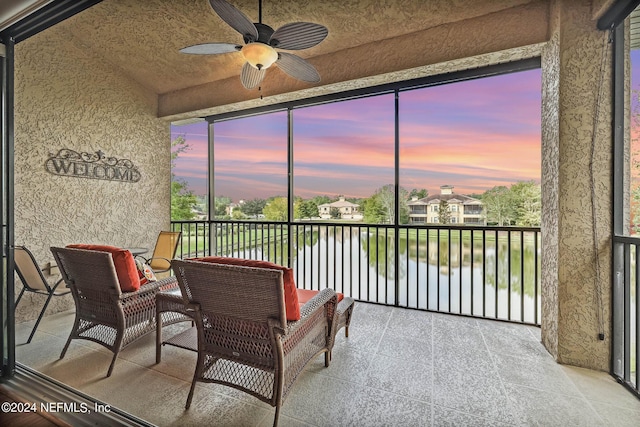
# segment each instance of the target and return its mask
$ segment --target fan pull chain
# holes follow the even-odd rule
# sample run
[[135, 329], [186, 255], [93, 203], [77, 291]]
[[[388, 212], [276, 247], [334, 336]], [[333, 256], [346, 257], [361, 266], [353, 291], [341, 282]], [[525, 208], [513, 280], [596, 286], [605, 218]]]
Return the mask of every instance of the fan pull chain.
[[261, 90], [261, 86], [259, 86], [258, 91], [259, 89], [260, 98], [262, 101], [263, 97]]

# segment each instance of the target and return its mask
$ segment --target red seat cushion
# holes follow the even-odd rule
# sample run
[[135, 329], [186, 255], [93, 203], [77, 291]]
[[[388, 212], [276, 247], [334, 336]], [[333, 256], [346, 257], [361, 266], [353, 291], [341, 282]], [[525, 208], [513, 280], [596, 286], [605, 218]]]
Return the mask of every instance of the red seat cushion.
[[284, 292], [286, 315], [286, 319], [290, 321], [295, 321], [300, 320], [300, 309], [297, 291], [294, 278], [293, 269], [266, 261], [242, 259], [237, 258], [208, 256], [210, 257], [194, 258], [189, 260], [230, 265], [235, 265], [258, 268], [276, 269], [283, 271]]
[[[316, 290], [301, 289], [297, 289], [298, 301], [298, 302], [301, 308], [304, 304], [305, 304], [317, 294], [320, 292]], [[345, 296], [341, 293], [336, 293], [338, 300], [338, 302], [342, 300]]]
[[72, 244], [66, 246], [69, 248], [73, 248], [98, 251], [111, 253], [120, 286], [121, 292], [131, 292], [136, 291], [140, 288], [141, 284], [139, 273], [134, 260], [133, 256], [130, 251], [113, 246], [89, 244]]

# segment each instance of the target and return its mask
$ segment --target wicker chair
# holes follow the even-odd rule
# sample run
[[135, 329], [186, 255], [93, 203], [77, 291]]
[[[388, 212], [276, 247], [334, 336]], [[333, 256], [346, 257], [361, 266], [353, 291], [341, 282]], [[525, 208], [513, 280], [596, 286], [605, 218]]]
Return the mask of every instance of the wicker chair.
[[197, 363], [186, 405], [187, 410], [191, 403], [197, 381], [218, 383], [242, 390], [275, 407], [274, 427], [277, 425], [280, 409], [283, 401], [297, 377], [311, 360], [320, 354], [325, 353], [325, 366], [329, 366], [332, 341], [330, 334], [336, 321], [337, 296], [333, 290], [326, 288], [301, 307], [301, 318], [297, 321], [286, 321], [282, 270], [179, 260], [172, 260], [172, 266], [178, 280], [187, 309], [192, 311], [196, 322], [198, 355]]
[[174, 289], [178, 287], [175, 277], [168, 278], [143, 284], [138, 291], [122, 293], [111, 253], [91, 250], [53, 247], [51, 249], [63, 278], [70, 289], [75, 300], [76, 310], [75, 322], [60, 357], [64, 357], [72, 339], [83, 339], [99, 343], [114, 353], [112, 360], [107, 373], [107, 378], [111, 375], [117, 356], [121, 350], [139, 338], [155, 330], [155, 299], [157, 292]]

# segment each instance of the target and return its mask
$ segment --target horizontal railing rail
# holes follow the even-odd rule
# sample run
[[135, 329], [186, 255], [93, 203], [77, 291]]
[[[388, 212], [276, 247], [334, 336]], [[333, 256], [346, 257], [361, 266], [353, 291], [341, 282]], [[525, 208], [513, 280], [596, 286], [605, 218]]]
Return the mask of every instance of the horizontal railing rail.
[[614, 262], [614, 270], [612, 304], [613, 333], [612, 344], [612, 362], [611, 371], [614, 376], [640, 397], [640, 268], [640, 237], [614, 236], [613, 240]]
[[293, 268], [298, 288], [319, 290], [328, 287], [361, 301], [409, 308], [540, 325], [540, 229], [536, 227], [512, 227], [445, 225], [385, 225], [344, 222], [319, 222], [313, 221], [287, 222], [217, 220], [213, 221], [173, 221], [173, 230], [182, 231], [183, 241], [177, 256], [184, 258], [208, 255], [227, 256], [270, 261]]

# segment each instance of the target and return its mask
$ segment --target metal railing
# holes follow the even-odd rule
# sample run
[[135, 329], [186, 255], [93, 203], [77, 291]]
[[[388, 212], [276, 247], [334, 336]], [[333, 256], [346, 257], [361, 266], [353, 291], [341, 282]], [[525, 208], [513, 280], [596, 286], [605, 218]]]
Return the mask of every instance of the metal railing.
[[464, 206], [464, 214], [467, 215], [482, 215], [483, 213], [483, 208], [478, 206]]
[[640, 238], [632, 237], [614, 236], [613, 240], [614, 262], [614, 270], [612, 302], [613, 335], [612, 342], [612, 363], [611, 370], [613, 375], [640, 397], [640, 293]]
[[177, 255], [183, 258], [208, 255], [227, 256], [270, 261], [293, 268], [298, 287], [317, 290], [328, 287], [361, 301], [425, 310], [540, 325], [540, 229], [536, 227], [509, 227], [426, 225], [373, 225], [343, 222], [303, 222], [235, 221], [217, 220], [213, 221], [173, 221], [173, 230], [182, 231], [183, 241]]

